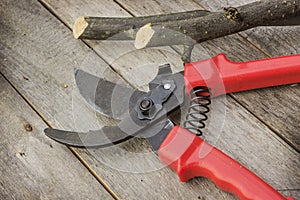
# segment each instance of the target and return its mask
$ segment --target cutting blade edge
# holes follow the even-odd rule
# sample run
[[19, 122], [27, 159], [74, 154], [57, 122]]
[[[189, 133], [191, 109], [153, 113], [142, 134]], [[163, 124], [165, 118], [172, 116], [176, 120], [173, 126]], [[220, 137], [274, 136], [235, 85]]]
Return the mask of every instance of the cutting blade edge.
[[[99, 130], [85, 132], [67, 131], [55, 129], [47, 128], [44, 131], [47, 136], [52, 139], [60, 143], [70, 146], [85, 148], [108, 147], [120, 143], [129, 139], [136, 135], [131, 135], [127, 134], [123, 131], [117, 126], [106, 126]], [[144, 133], [140, 135], [147, 140], [151, 146], [154, 152], [156, 153], [164, 140], [167, 136], [170, 131], [174, 127], [174, 123], [171, 120], [167, 118], [156, 124], [155, 128], [149, 129], [143, 132]]]
[[60, 143], [71, 146], [78, 147], [84, 147], [88, 148], [99, 147], [106, 147], [114, 145], [127, 140], [133, 137], [132, 135], [128, 135], [122, 131], [119, 127], [115, 126], [106, 126], [101, 129], [92, 131], [85, 132], [67, 131], [55, 129], [47, 128], [44, 131], [47, 136], [52, 139]]

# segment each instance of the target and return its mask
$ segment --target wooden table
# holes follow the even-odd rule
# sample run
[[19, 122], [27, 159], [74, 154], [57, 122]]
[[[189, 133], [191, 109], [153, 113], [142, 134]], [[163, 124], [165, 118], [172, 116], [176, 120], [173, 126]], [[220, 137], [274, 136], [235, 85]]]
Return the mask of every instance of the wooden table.
[[[0, 7], [0, 125], [1, 132], [0, 147], [0, 199], [190, 199], [235, 199], [234, 196], [219, 189], [210, 181], [204, 178], [196, 178], [186, 183], [181, 183], [174, 172], [157, 164], [158, 161], [143, 139], [135, 139], [112, 148], [87, 150], [67, 147], [48, 139], [42, 131], [47, 127], [66, 129], [88, 130], [112, 123], [110, 119], [98, 115], [83, 101], [75, 87], [73, 73], [74, 67], [78, 67], [91, 73], [114, 80], [125, 79], [135, 87], [145, 88], [144, 84], [154, 76], [157, 65], [170, 62], [174, 70], [183, 70], [178, 53], [183, 47], [167, 47], [135, 51], [132, 42], [101, 42], [77, 40], [73, 38], [71, 29], [76, 18], [80, 16], [140, 16], [200, 9], [216, 10], [225, 7], [242, 5], [256, 0], [231, 1], [203, 0], [170, 1], [158, 0], [141, 1], [133, 0], [84, 0], [80, 1], [62, 0], [31, 0], [17, 1], [1, 0]], [[246, 166], [284, 195], [291, 195], [300, 200], [300, 103], [300, 84], [296, 84], [226, 95], [226, 113], [220, 122], [212, 122], [209, 126], [213, 127], [215, 123], [224, 123], [218, 133], [207, 133], [205, 137], [217, 147]], [[197, 45], [193, 54], [193, 60], [208, 58], [223, 52], [233, 61], [242, 61], [300, 53], [300, 27], [260, 27], [226, 37], [212, 40]], [[144, 66], [145, 63], [152, 63], [152, 66]], [[151, 170], [152, 164], [156, 170]]]

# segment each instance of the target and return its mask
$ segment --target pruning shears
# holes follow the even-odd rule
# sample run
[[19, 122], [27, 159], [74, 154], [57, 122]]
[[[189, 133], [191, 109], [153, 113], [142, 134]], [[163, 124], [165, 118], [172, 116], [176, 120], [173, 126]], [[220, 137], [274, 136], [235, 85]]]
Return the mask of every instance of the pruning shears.
[[[117, 126], [105, 126], [99, 130], [93, 130], [86, 132], [65, 131], [54, 129], [45, 129], [46, 135], [55, 140], [64, 144], [77, 147], [105, 147], [120, 143], [136, 136], [143, 137], [148, 141], [163, 163], [178, 173], [180, 180], [184, 182], [196, 176], [206, 177], [213, 181], [218, 187], [235, 195], [240, 199], [272, 200], [279, 199], [294, 199], [290, 197], [284, 197], [260, 178], [236, 161], [205, 141], [200, 137], [202, 133], [201, 129], [204, 128], [212, 98], [224, 94], [286, 84], [300, 83], [300, 55], [294, 55], [244, 62], [230, 62], [223, 53], [212, 58], [189, 63], [185, 65], [184, 72], [173, 73], [169, 64], [159, 66], [158, 74], [149, 84], [150, 91], [146, 93], [123, 86], [92, 75], [79, 69], [75, 70], [75, 78], [79, 91], [86, 101], [102, 114], [121, 120]], [[182, 126], [175, 125], [169, 118], [169, 114], [180, 107], [184, 102], [189, 95], [190, 103], [186, 120]], [[113, 112], [111, 101], [117, 101], [117, 111]], [[122, 102], [122, 97], [129, 94], [129, 101]]]

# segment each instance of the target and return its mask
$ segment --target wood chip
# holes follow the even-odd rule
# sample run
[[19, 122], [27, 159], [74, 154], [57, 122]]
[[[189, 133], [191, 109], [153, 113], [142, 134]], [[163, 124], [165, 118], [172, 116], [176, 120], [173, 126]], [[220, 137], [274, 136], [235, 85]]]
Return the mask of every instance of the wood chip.
[[88, 26], [88, 24], [85, 19], [85, 17], [80, 17], [75, 21], [73, 29], [73, 34], [76, 39], [78, 39], [83, 33]]

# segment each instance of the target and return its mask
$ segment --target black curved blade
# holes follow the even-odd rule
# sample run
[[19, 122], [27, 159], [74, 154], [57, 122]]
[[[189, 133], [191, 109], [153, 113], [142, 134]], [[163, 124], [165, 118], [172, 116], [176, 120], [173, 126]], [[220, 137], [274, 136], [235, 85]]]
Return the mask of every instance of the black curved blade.
[[121, 130], [120, 129], [119, 127], [115, 126], [106, 126], [102, 128], [103, 129], [93, 131], [83, 132], [67, 131], [55, 129], [46, 128], [44, 131], [47, 136], [56, 141], [67, 145], [78, 147], [85, 147], [89, 148], [94, 147], [104, 147], [119, 143], [126, 140], [131, 138], [133, 136], [127, 134]]
[[144, 92], [134, 89], [118, 84], [109, 81], [98, 77], [79, 69], [74, 69], [76, 84], [78, 88], [80, 93], [88, 104], [96, 111], [105, 116], [112, 118], [121, 120], [123, 118], [124, 114], [129, 112], [133, 107], [137, 101], [140, 96], [145, 94]]
[[[125, 114], [124, 117], [117, 126], [108, 127], [106, 126], [99, 130], [84, 132], [66, 131], [54, 129], [46, 129], [44, 130], [47, 136], [61, 143], [78, 147], [103, 147], [108, 146], [122, 142], [134, 136], [139, 135], [145, 138], [150, 138], [158, 134], [162, 134], [149, 141], [154, 148], [157, 148], [157, 141], [160, 141], [167, 133], [167, 131], [161, 132], [166, 126], [167, 114], [171, 112], [182, 104], [184, 100], [184, 80], [180, 72], [175, 74], [166, 74], [157, 76], [154, 82], [160, 82], [161, 84], [156, 88], [144, 95], [140, 94], [139, 99], [152, 98], [158, 98], [157, 100], [152, 102], [163, 103], [163, 107], [154, 105], [151, 109], [156, 112], [150, 111], [146, 117], [138, 114], [141, 111], [136, 109], [141, 105], [134, 102], [136, 108]], [[166, 82], [174, 84], [172, 90], [164, 87]], [[169, 124], [165, 130], [169, 130], [172, 126]]]
[[[117, 126], [106, 126], [99, 130], [86, 132], [77, 132], [60, 130], [56, 129], [46, 128], [44, 131], [47, 136], [56, 141], [70, 146], [91, 148], [96, 147], [105, 147], [117, 144], [132, 138], [135, 134], [127, 134], [123, 131]], [[150, 144], [156, 153], [161, 144], [170, 131], [174, 126], [173, 122], [167, 119], [161, 121], [157, 123], [155, 127], [148, 129], [143, 132], [141, 136], [147, 139]]]

